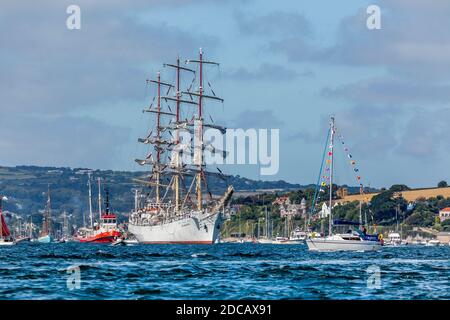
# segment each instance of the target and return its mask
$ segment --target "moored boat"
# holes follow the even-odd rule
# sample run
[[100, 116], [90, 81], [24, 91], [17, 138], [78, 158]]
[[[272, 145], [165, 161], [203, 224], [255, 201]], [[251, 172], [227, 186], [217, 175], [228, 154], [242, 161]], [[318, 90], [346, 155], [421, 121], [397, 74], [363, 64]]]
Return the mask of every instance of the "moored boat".
[[52, 233], [52, 228], [51, 207], [51, 202], [50, 189], [50, 185], [48, 188], [47, 196], [47, 201], [43, 217], [41, 231], [37, 239], [37, 242], [42, 243], [52, 243], [54, 240]]
[[87, 243], [111, 243], [115, 241], [122, 236], [122, 232], [118, 229], [117, 219], [117, 215], [110, 212], [109, 193], [108, 189], [105, 190], [106, 194], [106, 198], [105, 203], [106, 207], [104, 212], [101, 211], [101, 181], [98, 177], [99, 199], [99, 221], [93, 224], [92, 228], [83, 228], [79, 229], [78, 234], [75, 238], [75, 240], [80, 242]]
[[[358, 222], [339, 220], [333, 220], [333, 192], [334, 146], [334, 140], [336, 132], [335, 121], [334, 117], [331, 117], [329, 133], [329, 138], [327, 139], [326, 146], [327, 147], [329, 141], [328, 159], [327, 160], [329, 175], [328, 179], [329, 191], [328, 226], [328, 235], [320, 238], [307, 238], [306, 243], [309, 250], [314, 251], [371, 251], [380, 249], [383, 243], [382, 236], [378, 235], [370, 235], [366, 233], [366, 229], [360, 230], [350, 230], [345, 233], [335, 233], [333, 229], [334, 227], [339, 225], [348, 227], [349, 226], [354, 226], [359, 228], [362, 226], [361, 201], [360, 204], [360, 221]], [[323, 182], [322, 186], [326, 186], [327, 182]], [[361, 178], [357, 175], [357, 181]], [[322, 165], [320, 174], [322, 174]], [[324, 151], [324, 159], [326, 153]], [[361, 183], [361, 191], [363, 187]], [[320, 191], [324, 191], [321, 187]], [[353, 159], [351, 164], [354, 164]], [[312, 209], [315, 208], [313, 204]]]
[[440, 244], [441, 244], [439, 240], [435, 239], [431, 239], [433, 240], [429, 240], [426, 244], [426, 246], [440, 246]]
[[0, 246], [9, 246], [15, 244], [15, 242], [11, 235], [10, 231], [7, 225], [3, 214], [2, 207], [2, 203], [8, 199], [0, 194]]

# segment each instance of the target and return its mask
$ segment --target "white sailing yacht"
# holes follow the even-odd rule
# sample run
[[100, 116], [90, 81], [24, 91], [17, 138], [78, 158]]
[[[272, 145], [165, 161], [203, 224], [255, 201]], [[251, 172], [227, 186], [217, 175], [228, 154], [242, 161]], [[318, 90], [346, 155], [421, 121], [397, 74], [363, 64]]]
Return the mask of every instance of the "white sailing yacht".
[[329, 203], [329, 227], [327, 236], [319, 238], [307, 238], [306, 243], [309, 250], [316, 251], [370, 251], [377, 250], [381, 248], [382, 243], [377, 235], [368, 235], [360, 231], [352, 231], [345, 233], [333, 233], [333, 225], [345, 225], [350, 226], [361, 225], [358, 223], [345, 221], [333, 220], [333, 216], [332, 212], [333, 208], [333, 183], [334, 149], [334, 139], [336, 130], [334, 117], [331, 117], [330, 126], [330, 138], [329, 153], [331, 162], [330, 163]]

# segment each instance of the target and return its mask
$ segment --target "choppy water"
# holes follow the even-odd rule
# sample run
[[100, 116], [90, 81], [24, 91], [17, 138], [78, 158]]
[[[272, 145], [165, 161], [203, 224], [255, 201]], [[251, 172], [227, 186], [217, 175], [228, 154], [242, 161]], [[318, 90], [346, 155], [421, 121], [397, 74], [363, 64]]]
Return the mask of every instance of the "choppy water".
[[[221, 244], [212, 246], [198, 245], [141, 245], [122, 247], [99, 244], [82, 244], [78, 243], [54, 244], [23, 243], [10, 247], [0, 247], [0, 299], [450, 299], [450, 246], [434, 247], [412, 246], [408, 247], [384, 248], [380, 252], [360, 253], [322, 253], [308, 252], [305, 245], [292, 245]], [[67, 273], [67, 268], [77, 266], [80, 271], [79, 289], [76, 288], [76, 274]], [[376, 282], [378, 269], [381, 281]]]

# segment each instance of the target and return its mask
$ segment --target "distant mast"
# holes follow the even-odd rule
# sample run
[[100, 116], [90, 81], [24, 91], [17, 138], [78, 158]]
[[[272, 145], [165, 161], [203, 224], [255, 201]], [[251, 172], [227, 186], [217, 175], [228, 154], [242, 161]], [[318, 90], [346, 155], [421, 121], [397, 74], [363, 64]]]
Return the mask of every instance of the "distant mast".
[[47, 196], [48, 194], [47, 202], [44, 215], [42, 228], [41, 232], [41, 236], [45, 236], [50, 235], [52, 230], [51, 221], [51, 202], [50, 189], [50, 185], [48, 185], [48, 191]]
[[334, 158], [334, 144], [335, 124], [334, 120], [335, 121], [334, 117], [331, 117], [331, 121], [330, 140], [330, 152], [331, 154], [330, 159], [331, 163], [330, 164], [330, 184], [329, 193], [330, 191], [329, 200], [329, 229], [328, 234], [331, 235], [332, 233], [332, 207], [333, 185], [333, 180]]
[[98, 202], [99, 218], [99, 223], [101, 222], [102, 216], [102, 209], [101, 188], [101, 179], [100, 177], [96, 180], [98, 180]]
[[89, 205], [90, 223], [90, 227], [92, 230], [93, 226], [93, 218], [92, 201], [92, 191], [91, 180], [91, 176], [92, 172], [88, 172], [88, 180], [89, 198]]

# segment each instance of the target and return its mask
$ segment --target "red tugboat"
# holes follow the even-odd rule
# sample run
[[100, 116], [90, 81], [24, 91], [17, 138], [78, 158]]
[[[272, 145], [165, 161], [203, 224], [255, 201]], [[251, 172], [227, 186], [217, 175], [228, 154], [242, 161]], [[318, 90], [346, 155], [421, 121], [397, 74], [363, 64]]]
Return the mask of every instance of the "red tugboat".
[[79, 242], [104, 243], [111, 243], [120, 238], [122, 234], [117, 225], [117, 215], [110, 213], [109, 198], [109, 190], [107, 189], [105, 190], [106, 196], [106, 200], [105, 202], [106, 208], [104, 213], [102, 213], [101, 206], [101, 193], [100, 178], [98, 179], [99, 193], [99, 214], [100, 218], [98, 222], [93, 225], [92, 228], [87, 229], [87, 228], [80, 229], [76, 238]]

